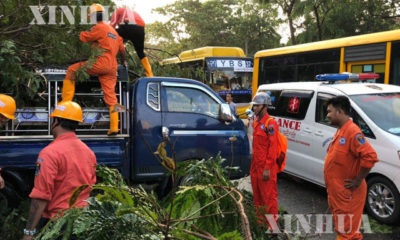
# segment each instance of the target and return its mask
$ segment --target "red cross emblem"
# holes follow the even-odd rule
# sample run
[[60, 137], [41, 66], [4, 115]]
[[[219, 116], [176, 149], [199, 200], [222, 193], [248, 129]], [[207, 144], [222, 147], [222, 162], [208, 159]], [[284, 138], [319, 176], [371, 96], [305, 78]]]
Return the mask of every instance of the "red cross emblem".
[[300, 100], [299, 98], [295, 97], [294, 97], [289, 100], [288, 108], [288, 112], [293, 113], [297, 113], [299, 112]]

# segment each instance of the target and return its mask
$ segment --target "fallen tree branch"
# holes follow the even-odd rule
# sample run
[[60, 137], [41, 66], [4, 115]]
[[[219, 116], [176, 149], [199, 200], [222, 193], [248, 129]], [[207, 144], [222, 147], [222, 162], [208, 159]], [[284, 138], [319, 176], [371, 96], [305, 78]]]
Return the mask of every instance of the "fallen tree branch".
[[8, 31], [6, 31], [0, 32], [0, 34], [9, 34], [22, 31], [30, 29], [33, 25], [29, 25], [27, 26], [15, 29]]
[[[250, 224], [244, 209], [244, 207], [242, 203], [243, 201], [243, 197], [241, 193], [235, 188], [234, 187], [216, 186], [223, 188], [228, 194], [229, 192], [230, 197], [235, 201], [238, 208], [242, 223], [242, 230], [244, 234], [244, 239], [247, 240], [252, 240], [252, 237], [250, 229]], [[235, 196], [232, 193], [232, 192], [237, 193], [235, 194], [239, 196], [239, 200], [237, 200]]]
[[215, 216], [227, 214], [234, 214], [237, 212], [221, 212], [223, 213], [219, 213], [213, 214], [205, 215], [193, 218], [184, 219], [180, 219], [172, 220], [170, 221], [174, 223], [180, 222], [184, 222], [191, 221], [199, 219], [204, 218]]

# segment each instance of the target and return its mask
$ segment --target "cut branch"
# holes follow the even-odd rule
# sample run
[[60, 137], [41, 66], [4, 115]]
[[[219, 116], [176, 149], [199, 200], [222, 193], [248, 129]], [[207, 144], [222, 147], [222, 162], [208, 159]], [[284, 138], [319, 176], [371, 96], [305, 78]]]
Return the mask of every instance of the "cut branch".
[[33, 25], [29, 25], [24, 27], [23, 27], [8, 31], [0, 32], [0, 34], [9, 34], [18, 32], [30, 29]]

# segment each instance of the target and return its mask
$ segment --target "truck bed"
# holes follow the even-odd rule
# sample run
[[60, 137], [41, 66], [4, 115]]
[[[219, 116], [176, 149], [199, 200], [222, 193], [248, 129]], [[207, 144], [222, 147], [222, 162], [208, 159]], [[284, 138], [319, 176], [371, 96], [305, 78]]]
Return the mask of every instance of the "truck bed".
[[[40, 135], [36, 136], [3, 136], [0, 140], [0, 166], [5, 170], [9, 169], [18, 170], [18, 168], [26, 170], [29, 169], [34, 169], [36, 165], [36, 160], [40, 151], [50, 143], [53, 139], [53, 137], [48, 135]], [[117, 135], [109, 138], [107, 135], [76, 135], [93, 150], [96, 156], [98, 164], [103, 164], [120, 170], [124, 176], [129, 176], [129, 161], [124, 161], [127, 156], [125, 150], [130, 135]]]

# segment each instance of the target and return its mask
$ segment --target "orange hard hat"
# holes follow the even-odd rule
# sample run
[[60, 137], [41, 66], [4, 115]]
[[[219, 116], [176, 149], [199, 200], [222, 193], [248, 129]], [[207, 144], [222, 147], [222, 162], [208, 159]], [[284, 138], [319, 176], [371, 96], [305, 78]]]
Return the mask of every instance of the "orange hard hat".
[[92, 4], [89, 9], [89, 16], [93, 14], [91, 13], [100, 12], [104, 12], [104, 7], [100, 4], [95, 4], [97, 3], [93, 4]]
[[75, 102], [71, 101], [63, 101], [65, 102], [60, 102], [50, 116], [51, 117], [57, 117], [65, 119], [73, 120], [74, 121], [83, 122], [83, 117], [82, 110], [80, 106], [80, 105]]
[[16, 109], [16, 104], [14, 99], [10, 96], [4, 94], [0, 94], [0, 114], [1, 114], [7, 118], [10, 119], [15, 119], [15, 116], [14, 116]]

